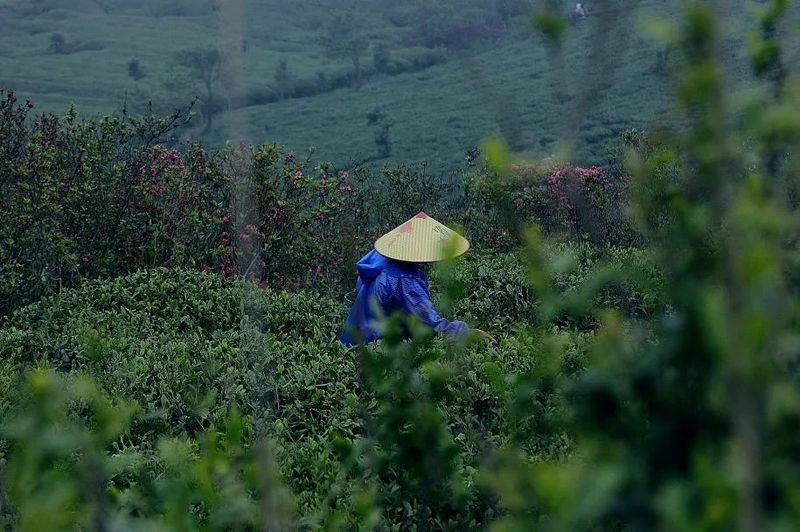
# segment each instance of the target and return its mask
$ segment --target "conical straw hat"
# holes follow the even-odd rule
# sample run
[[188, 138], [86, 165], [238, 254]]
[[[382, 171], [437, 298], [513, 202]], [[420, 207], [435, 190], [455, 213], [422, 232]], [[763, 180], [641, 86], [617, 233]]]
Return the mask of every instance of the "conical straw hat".
[[383, 256], [400, 261], [413, 262], [433, 262], [461, 255], [469, 249], [469, 242], [463, 237], [421, 211], [416, 216], [378, 239], [373, 247]]

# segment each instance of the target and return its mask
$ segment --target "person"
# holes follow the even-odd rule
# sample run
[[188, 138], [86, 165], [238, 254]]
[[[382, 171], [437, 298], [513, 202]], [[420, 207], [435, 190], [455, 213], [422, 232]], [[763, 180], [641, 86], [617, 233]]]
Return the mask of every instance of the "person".
[[[449, 244], [452, 257], [460, 255], [469, 250], [469, 241], [421, 211], [411, 219], [383, 236], [376, 241], [373, 249], [361, 258], [356, 265], [358, 276], [356, 284], [356, 298], [346, 320], [340, 340], [346, 347], [373, 342], [383, 337], [381, 320], [399, 312], [406, 316], [412, 316], [438, 333], [444, 334], [455, 340], [461, 340], [473, 335], [494, 344], [494, 339], [487, 333], [478, 329], [471, 329], [464, 321], [450, 321], [437, 313], [430, 299], [428, 280], [422, 268], [423, 264], [444, 260]], [[407, 327], [404, 332], [407, 339], [410, 335]]]
[[572, 24], [576, 24], [578, 20], [586, 18], [588, 13], [586, 8], [583, 3], [576, 3], [575, 7], [570, 13], [570, 20]]

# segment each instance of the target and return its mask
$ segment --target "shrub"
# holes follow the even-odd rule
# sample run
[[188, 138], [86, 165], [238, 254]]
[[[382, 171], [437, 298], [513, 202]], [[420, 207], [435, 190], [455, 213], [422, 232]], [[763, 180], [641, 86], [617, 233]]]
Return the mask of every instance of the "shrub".
[[257, 225], [249, 237], [246, 231], [239, 239], [259, 239], [258, 258], [264, 265], [263, 276], [258, 280], [265, 285], [283, 287], [341, 285], [343, 279], [347, 279], [348, 286], [352, 281], [353, 264], [361, 252], [368, 248], [369, 236], [367, 211], [349, 171], [336, 169], [326, 162], [313, 166], [299, 160], [291, 153], [284, 153], [274, 144], [260, 147], [253, 153], [254, 167], [253, 195], [258, 201]]
[[459, 187], [451, 181], [441, 176], [433, 175], [425, 165], [396, 164], [383, 166], [377, 176], [368, 171], [362, 178], [369, 186], [367, 190], [370, 198], [369, 206], [372, 225], [379, 230], [378, 236], [387, 229], [391, 229], [404, 222], [420, 211], [424, 211], [444, 223], [452, 224], [462, 221], [459, 203]]
[[[370, 245], [356, 237], [370, 233], [362, 228], [360, 197], [349, 171], [335, 169], [328, 163], [299, 162], [276, 146], [211, 153], [194, 144], [182, 151], [166, 146], [173, 132], [187, 120], [187, 114], [177, 113], [170, 117], [110, 117], [94, 122], [79, 122], [73, 111], [64, 118], [43, 114], [31, 122], [27, 117], [32, 106], [19, 104], [12, 93], [4, 93], [0, 105], [0, 169], [4, 178], [0, 184], [0, 315], [86, 278], [111, 277], [143, 268], [166, 266], [219, 271], [229, 276], [237, 272], [277, 286], [339, 287], [352, 284], [352, 263]], [[253, 173], [255, 183], [241, 193], [252, 195], [260, 213], [233, 212], [234, 172]], [[263, 250], [259, 235], [268, 235]]]
[[275, 87], [281, 99], [285, 98], [287, 96], [289, 87], [293, 80], [294, 75], [290, 71], [287, 60], [280, 60], [278, 67], [277, 67], [273, 76]]
[[[57, 506], [62, 499], [52, 498], [59, 489], [74, 490], [91, 470], [97, 474], [89, 484], [107, 486], [100, 493], [89, 493], [81, 504], [106, 506], [109, 518], [128, 520], [175, 518], [167, 508], [196, 508], [183, 517], [188, 526], [217, 514], [225, 503], [236, 505], [230, 519], [255, 520], [259, 489], [252, 475], [265, 468], [260, 441], [269, 438], [280, 476], [294, 495], [296, 511], [304, 523], [360, 522], [358, 501], [365, 489], [376, 489], [375, 509], [386, 527], [425, 522], [474, 527], [495, 514], [493, 497], [477, 484], [477, 470], [491, 448], [501, 448], [512, 439], [505, 411], [513, 402], [512, 381], [537, 365], [538, 341], [517, 338], [495, 350], [473, 348], [454, 353], [441, 340], [397, 346], [377, 344], [364, 353], [345, 351], [335, 338], [345, 313], [340, 304], [313, 294], [276, 292], [207, 273], [158, 269], [106, 281], [95, 281], [27, 307], [8, 317], [0, 330], [0, 358], [3, 362], [0, 399], [4, 419], [19, 419], [24, 430], [6, 430], [4, 451], [10, 459], [2, 471], [11, 479], [13, 520], [35, 519], [33, 507], [23, 502], [43, 497]], [[56, 411], [80, 440], [52, 450], [59, 458], [36, 467], [54, 483], [29, 483], [20, 475], [24, 456], [37, 456], [44, 448], [27, 444], [41, 436], [50, 421], [34, 417]], [[397, 422], [439, 437], [450, 472], [402, 467], [422, 442], [399, 437]], [[63, 376], [65, 389], [50, 377], [33, 376], [34, 387], [19, 391], [20, 375], [32, 367], [49, 369]], [[538, 457], [563, 452], [563, 437], [544, 437], [532, 447]], [[513, 438], [528, 438], [542, 424], [516, 425]], [[225, 494], [191, 486], [194, 481], [207, 486], [240, 486]], [[202, 463], [219, 460], [206, 479]], [[73, 452], [95, 464], [67, 460]], [[96, 391], [85, 379], [96, 379]]]
[[[515, 326], [532, 327], [536, 325], [536, 300], [530, 289], [524, 264], [519, 257], [512, 254], [503, 254], [493, 255], [487, 254], [478, 256], [470, 256], [459, 264], [454, 273], [454, 279], [460, 295], [453, 303], [451, 314], [477, 327], [482, 328], [495, 334], [510, 334]], [[437, 286], [443, 283], [434, 281], [432, 286]]]
[[36, 371], [28, 379], [29, 397], [23, 400], [20, 414], [4, 420], [1, 434], [11, 445], [11, 451], [3, 465], [4, 503], [0, 519], [6, 527], [27, 530], [79, 528], [152, 528], [182, 530], [205, 528], [224, 529], [252, 529], [264, 523], [284, 527], [290, 522], [290, 499], [275, 480], [267, 445], [245, 446], [241, 418], [234, 408], [224, 424], [196, 438], [161, 438], [154, 449], [144, 450], [126, 444], [126, 436], [137, 413], [136, 404], [109, 397], [86, 377], [60, 376], [52, 372]]
[[[113, 277], [142, 268], [183, 267], [243, 275], [265, 286], [284, 288], [307, 287], [340, 294], [352, 287], [355, 260], [370, 248], [376, 237], [422, 210], [449, 224], [462, 224], [476, 247], [508, 252], [519, 242], [519, 226], [533, 221], [553, 233], [602, 245], [637, 243], [620, 206], [627, 202], [627, 183], [602, 170], [554, 166], [518, 167], [510, 177], [500, 178], [473, 164], [466, 180], [431, 175], [424, 165], [385, 166], [377, 175], [363, 165], [347, 170], [308, 158], [302, 161], [275, 144], [209, 152], [194, 144], [180, 150], [168, 146], [174, 132], [189, 119], [185, 110], [166, 118], [115, 116], [92, 122], [80, 122], [72, 111], [65, 118], [47, 114], [28, 121], [30, 106], [19, 104], [11, 93], [6, 93], [0, 104], [0, 168], [5, 178], [0, 184], [0, 315], [88, 278]], [[384, 157], [389, 151], [389, 120], [378, 112], [370, 114]]]
[[380, 43], [373, 49], [373, 58], [372, 58], [374, 70], [379, 73], [386, 73], [388, 65], [390, 61], [390, 54], [388, 48], [385, 43]]
[[[797, 292], [792, 255], [797, 241], [797, 207], [787, 200], [787, 189], [797, 185], [797, 168], [791, 164], [799, 150], [800, 122], [795, 92], [790, 91], [782, 47], [775, 29], [785, 21], [788, 3], [775, 1], [758, 14], [758, 32], [752, 32], [751, 58], [759, 96], [743, 106], [726, 81], [716, 55], [722, 44], [719, 15], [706, 4], [689, 4], [673, 41], [684, 56], [676, 73], [677, 106], [685, 115], [685, 127], [647, 157], [632, 153], [635, 206], [655, 258], [664, 275], [664, 290], [673, 308], [660, 319], [640, 327], [607, 313], [592, 352], [592, 362], [576, 381], [562, 383], [571, 408], [565, 420], [575, 438], [576, 453], [568, 461], [537, 464], [510, 458], [492, 483], [503, 491], [509, 512], [501, 526], [511, 530], [538, 527], [546, 514], [547, 527], [556, 530], [595, 529], [780, 529], [798, 521], [798, 510], [793, 504], [799, 472], [794, 425], [800, 413], [800, 399], [790, 361], [796, 360]], [[562, 295], [551, 290], [539, 256], [531, 250], [539, 293], [547, 294], [540, 304], [557, 306]], [[552, 380], [538, 387], [552, 390]]]
[[[586, 330], [593, 330], [598, 324], [593, 317], [598, 309], [612, 309], [629, 319], [644, 320], [663, 314], [667, 308], [663, 276], [650, 252], [636, 248], [600, 250], [588, 244], [572, 243], [549, 243], [540, 250], [547, 259], [548, 268], [553, 280], [554, 288], [561, 296], [562, 307], [557, 311], [560, 325], [577, 325]], [[469, 256], [458, 264], [451, 280], [455, 284], [457, 295], [452, 302], [451, 314], [476, 326], [501, 335], [509, 334], [521, 328], [533, 329], [542, 325], [542, 311], [537, 294], [532, 290], [525, 258], [518, 254], [488, 254]], [[436, 273], [433, 286], [446, 284], [447, 279]], [[437, 292], [437, 298], [446, 303], [445, 293]]]
[[138, 59], [131, 59], [128, 63], [127, 67], [129, 76], [136, 81], [140, 80], [147, 75], [142, 71], [140, 63]]
[[60, 54], [67, 53], [68, 49], [65, 37], [59, 33], [55, 33], [50, 36], [50, 45], [49, 50], [53, 53]]
[[386, 158], [391, 155], [392, 147], [390, 136], [390, 128], [394, 124], [388, 114], [379, 107], [376, 107], [366, 114], [367, 125], [375, 127], [374, 139], [378, 152], [379, 158]]
[[[628, 203], [628, 191], [627, 178], [620, 174], [612, 174], [597, 166], [588, 168], [554, 164], [549, 160], [537, 165], [516, 165], [507, 176], [498, 177], [482, 168], [468, 176], [467, 191], [470, 214], [489, 225], [478, 229], [478, 234], [487, 245], [501, 249], [508, 249], [524, 228], [534, 223], [550, 235], [566, 235], [574, 239], [587, 241], [595, 245], [624, 247], [641, 243], [641, 238], [632, 227], [625, 207]], [[498, 227], [506, 232], [498, 235]]]
[[[269, 434], [278, 442], [277, 456], [287, 458], [283, 472], [300, 495], [300, 506], [318, 502], [325, 488], [322, 468], [307, 481], [309, 462], [296, 469], [294, 457], [303, 456], [304, 449], [328, 440], [330, 425], [351, 438], [355, 407], [347, 404], [348, 393], [358, 393], [354, 361], [335, 340], [343, 315], [340, 304], [309, 294], [267, 292], [217, 275], [156, 269], [107, 282], [93, 282], [78, 290], [70, 290], [25, 308], [7, 320], [0, 334], [0, 350], [4, 362], [16, 368], [17, 376], [27, 367], [44, 367], [71, 374], [93, 376], [101, 390], [121, 400], [136, 402], [139, 412], [117, 444], [139, 452], [150, 452], [157, 447], [159, 437], [194, 438], [226, 424], [230, 410], [237, 404], [246, 417], [243, 431], [250, 446], [256, 433]], [[12, 388], [2, 391], [2, 404], [6, 411], [14, 404]]]
[[0, 184], [0, 231], [4, 235], [0, 247], [0, 314], [87, 277], [111, 276], [150, 266], [217, 266], [223, 255], [217, 245], [221, 208], [227, 200], [229, 186], [216, 158], [195, 145], [182, 154], [161, 144], [186, 117], [178, 113], [165, 119], [148, 116], [141, 119], [111, 117], [95, 122], [79, 122], [73, 112], [63, 118], [41, 114], [30, 126], [26, 116], [31, 107], [18, 105], [13, 93], [4, 93], [0, 106], [0, 130], [10, 133], [0, 150], [0, 165], [5, 179]]

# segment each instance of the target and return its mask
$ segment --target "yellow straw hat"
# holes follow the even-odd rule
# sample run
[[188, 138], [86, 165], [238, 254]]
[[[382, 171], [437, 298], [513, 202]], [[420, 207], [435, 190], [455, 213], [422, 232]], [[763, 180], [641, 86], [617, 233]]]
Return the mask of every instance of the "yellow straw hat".
[[458, 256], [466, 252], [469, 248], [469, 242], [462, 236], [424, 213], [420, 212], [408, 221], [378, 239], [373, 247], [382, 255], [395, 260], [410, 262], [433, 262], [445, 259], [449, 255]]

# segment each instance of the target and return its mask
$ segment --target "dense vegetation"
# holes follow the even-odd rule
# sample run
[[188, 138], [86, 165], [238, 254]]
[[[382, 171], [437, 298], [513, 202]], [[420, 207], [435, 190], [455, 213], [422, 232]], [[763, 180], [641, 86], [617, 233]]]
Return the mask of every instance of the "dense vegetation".
[[[173, 143], [190, 113], [114, 115], [98, 120], [34, 113], [7, 90], [0, 100], [0, 517], [9, 529], [300, 529], [789, 530], [798, 522], [798, 418], [798, 224], [800, 121], [797, 78], [788, 67], [781, 44], [788, 3], [776, 0], [754, 8], [757, 23], [747, 48], [756, 85], [732, 98], [719, 63], [719, 19], [709, 7], [687, 4], [678, 29], [661, 30], [676, 55], [677, 105], [687, 126], [677, 130], [625, 131], [601, 165], [567, 164], [551, 157], [532, 164], [511, 155], [513, 140], [491, 139], [469, 154], [455, 177], [439, 178], [424, 166], [396, 165], [382, 168], [317, 161], [271, 144], [214, 149]], [[474, 247], [465, 259], [445, 262], [431, 272], [436, 307], [497, 335], [497, 345], [448, 342], [398, 315], [389, 318], [385, 340], [348, 351], [337, 340], [353, 281], [352, 264], [378, 234], [421, 209], [462, 228]], [[568, 30], [558, 12], [538, 10], [532, 20], [556, 54]], [[376, 111], [370, 119], [380, 135], [389, 118]], [[54, 51], [69, 52], [69, 40], [54, 39]], [[409, 324], [415, 335], [406, 342], [399, 333]]]

